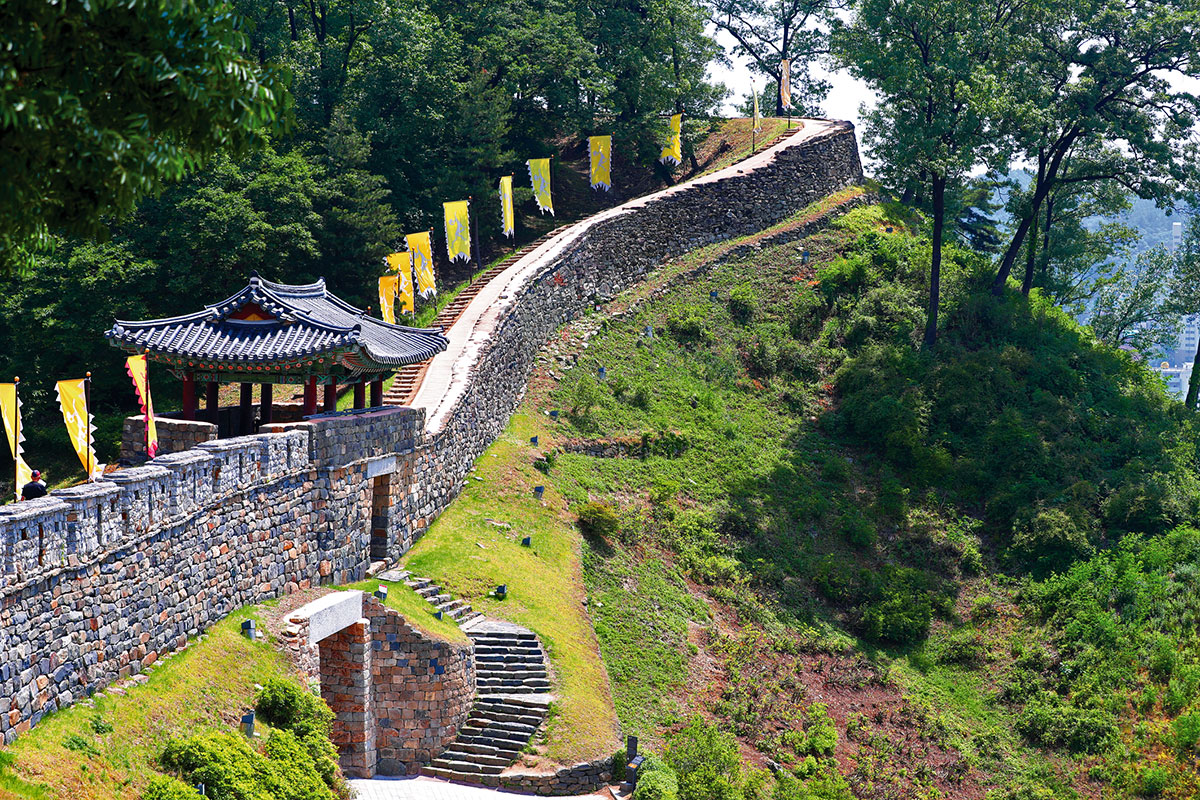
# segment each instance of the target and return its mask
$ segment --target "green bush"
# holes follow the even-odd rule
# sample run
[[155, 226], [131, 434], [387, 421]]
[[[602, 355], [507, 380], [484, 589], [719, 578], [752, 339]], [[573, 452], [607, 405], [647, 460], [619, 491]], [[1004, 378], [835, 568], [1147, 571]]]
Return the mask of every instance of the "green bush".
[[917, 569], [887, 565], [880, 573], [874, 599], [860, 607], [861, 628], [865, 636], [878, 641], [899, 644], [913, 643], [925, 637], [931, 623], [933, 611], [932, 600], [926, 576]]
[[1141, 797], [1153, 798], [1162, 796], [1170, 787], [1173, 782], [1171, 772], [1164, 765], [1149, 765], [1137, 771], [1136, 775], [1134, 791]]
[[335, 715], [324, 700], [294, 681], [272, 677], [259, 692], [256, 698], [256, 711], [264, 721], [273, 726], [293, 733], [312, 759], [314, 767], [326, 785], [336, 792], [340, 791], [343, 783], [338, 766], [338, 753], [330, 738], [330, 729]]
[[689, 305], [670, 312], [667, 321], [667, 331], [680, 343], [688, 344], [707, 343], [713, 340], [708, 319], [708, 310], [705, 306], [697, 305]]
[[639, 775], [633, 795], [633, 800], [676, 800], [678, 796], [678, 784], [675, 774], [668, 770], [661, 770]]
[[169, 742], [160, 757], [160, 763], [167, 769], [180, 774], [190, 783], [204, 783], [210, 796], [223, 800], [333, 800], [336, 796], [319, 769], [307, 743], [301, 742], [291, 730], [273, 730], [259, 753], [242, 735], [224, 732], [206, 732], [184, 739], [174, 739]]
[[742, 796], [742, 773], [737, 741], [732, 734], [727, 733], [697, 717], [693, 717], [688, 724], [670, 737], [664, 756], [667, 763], [678, 775], [678, 795], [681, 800], [734, 800]]
[[1177, 717], [1172, 724], [1176, 747], [1181, 751], [1193, 751], [1200, 742], [1200, 712], [1192, 712]]
[[1067, 568], [1076, 561], [1090, 556], [1094, 551], [1086, 531], [1075, 518], [1059, 508], [1040, 510], [1018, 518], [1014, 526], [1013, 549], [1025, 558], [1035, 572], [1042, 574]]
[[193, 787], [175, 778], [167, 776], [158, 776], [151, 781], [142, 795], [142, 800], [196, 800], [202, 796]]
[[1055, 748], [1063, 748], [1075, 753], [1094, 753], [1102, 750], [1114, 741], [1118, 731], [1115, 717], [1107, 710], [1079, 708], [1047, 692], [1041, 692], [1028, 703], [1017, 718], [1017, 731], [1035, 744]]
[[616, 509], [610, 504], [592, 501], [585, 504], [578, 510], [578, 524], [584, 534], [604, 538], [614, 537], [618, 533], [620, 526], [620, 519]]
[[950, 633], [943, 642], [938, 659], [944, 663], [966, 666], [976, 666], [983, 661], [986, 651], [982, 634], [978, 631], [967, 627]]
[[752, 287], [743, 284], [735, 287], [730, 291], [728, 305], [731, 316], [739, 323], [746, 324], [752, 321], [758, 308], [758, 298]]
[[619, 784], [624, 783], [627, 777], [627, 752], [625, 748], [621, 748], [613, 754], [613, 760], [612, 779], [614, 783]]

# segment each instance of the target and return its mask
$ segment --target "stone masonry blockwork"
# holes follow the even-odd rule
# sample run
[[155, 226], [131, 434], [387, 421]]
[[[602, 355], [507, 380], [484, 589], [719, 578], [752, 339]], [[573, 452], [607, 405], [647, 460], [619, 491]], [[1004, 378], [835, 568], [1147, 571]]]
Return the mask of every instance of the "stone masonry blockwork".
[[[389, 558], [400, 557], [459, 492], [474, 461], [502, 430], [521, 396], [539, 350], [557, 327], [644, 277], [651, 268], [694, 248], [761, 230], [863, 177], [852, 127], [843, 124], [805, 142], [776, 146], [771, 157], [721, 178], [684, 185], [641, 201], [584, 228], [559, 255], [530, 275], [496, 307], [498, 322], [464, 367], [470, 377], [433, 420], [421, 409], [403, 408], [264, 427], [260, 435], [209, 442], [47, 497], [0, 508], [0, 731], [6, 744], [55, 710], [142, 669], [235, 609], [307, 587], [361, 580], [370, 564], [372, 511], [387, 505], [385, 537]], [[469, 705], [470, 692], [434, 669], [425, 688], [414, 690], [412, 719], [381, 707], [397, 699], [375, 692], [371, 702], [382, 722], [373, 741], [381, 771], [409, 772], [451, 739], [457, 713]], [[371, 670], [403, 669], [380, 651], [373, 651]], [[382, 485], [387, 503], [373, 495]]]

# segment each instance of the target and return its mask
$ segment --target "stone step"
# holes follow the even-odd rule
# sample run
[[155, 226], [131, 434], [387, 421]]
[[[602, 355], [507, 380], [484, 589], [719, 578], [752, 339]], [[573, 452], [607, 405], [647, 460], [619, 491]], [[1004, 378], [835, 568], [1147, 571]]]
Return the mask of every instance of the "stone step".
[[495, 757], [507, 758], [510, 762], [519, 753], [521, 748], [515, 746], [509, 747], [498, 747], [489, 745], [477, 744], [471, 744], [464, 741], [457, 740], [449, 746], [451, 749]]
[[500, 726], [476, 727], [466, 724], [460, 730], [464, 739], [490, 739], [498, 741], [508, 741], [523, 746], [537, 729], [531, 729], [531, 726], [524, 726], [519, 730], [511, 730]]
[[495, 694], [502, 695], [506, 694], [511, 695], [528, 695], [548, 692], [548, 688], [541, 688], [522, 686], [499, 686], [491, 687], [486, 686], [477, 688], [480, 695], [490, 695]]
[[482, 735], [461, 734], [454, 744], [468, 744], [489, 746], [501, 751], [512, 752], [514, 756], [527, 744], [528, 740], [508, 739]]
[[462, 619], [472, 612], [470, 605], [465, 605], [463, 606], [448, 612], [451, 617], [456, 621], [458, 621]]
[[516, 655], [528, 655], [540, 658], [544, 655], [542, 649], [537, 645], [507, 647], [487, 644], [481, 642], [477, 642], [475, 648], [476, 657], [499, 655], [497, 656]]
[[477, 677], [477, 685], [481, 687], [495, 688], [502, 687], [511, 687], [515, 688], [524, 687], [545, 690], [549, 690], [550, 684], [549, 679], [535, 677], [525, 678], [517, 677], [513, 678], [503, 677]]
[[427, 584], [427, 585], [416, 590], [418, 594], [427, 600], [432, 596], [439, 594], [441, 590], [440, 587], [432, 584]]
[[477, 724], [481, 727], [485, 727], [495, 722], [515, 722], [519, 724], [527, 724], [536, 728], [541, 724], [542, 717], [526, 714], [505, 714], [501, 711], [491, 711], [484, 715], [471, 714], [466, 724]]
[[505, 631], [492, 631], [482, 627], [471, 633], [471, 638], [486, 644], [510, 643], [514, 644], [537, 643], [537, 636], [531, 632], [524, 633]]
[[538, 725], [518, 722], [498, 720], [500, 721], [483, 720], [479, 718], [469, 718], [463, 728], [477, 728], [492, 731], [503, 731], [531, 736], [536, 730]]
[[432, 598], [426, 595], [426, 599], [434, 605], [439, 606], [454, 599], [451, 594], [445, 593], [435, 594]]
[[430, 579], [422, 578], [416, 578], [405, 581], [405, 584], [419, 593], [428, 586], [433, 582]]
[[478, 773], [472, 772], [463, 772], [455, 770], [430, 766], [426, 766], [421, 768], [421, 773], [426, 776], [440, 778], [444, 780], [462, 783], [477, 784], [482, 784], [486, 785], [484, 776]]
[[466, 600], [458, 599], [452, 599], [437, 606], [438, 609], [447, 613], [451, 613], [457, 610], [470, 607]]
[[482, 663], [495, 663], [540, 662], [544, 659], [540, 650], [529, 650], [522, 652], [505, 651], [501, 652], [481, 652], [478, 646], [476, 650], [475, 661]]
[[477, 698], [476, 707], [482, 708], [500, 706], [517, 706], [531, 709], [535, 713], [545, 714], [548, 710], [550, 698], [511, 697], [507, 698], [501, 695], [487, 698]]
[[477, 666], [477, 677], [482, 678], [547, 678], [547, 671], [543, 663], [539, 662], [525, 664], [481, 665]]
[[506, 767], [513, 761], [511, 757], [464, 751], [453, 745], [441, 754], [437, 760], [443, 762], [461, 762], [492, 766]]
[[490, 765], [478, 764], [473, 762], [453, 761], [440, 758], [433, 761], [431, 765], [434, 769], [447, 770], [465, 773], [472, 773], [482, 775], [497, 775], [504, 771], [504, 766], [498, 765]]

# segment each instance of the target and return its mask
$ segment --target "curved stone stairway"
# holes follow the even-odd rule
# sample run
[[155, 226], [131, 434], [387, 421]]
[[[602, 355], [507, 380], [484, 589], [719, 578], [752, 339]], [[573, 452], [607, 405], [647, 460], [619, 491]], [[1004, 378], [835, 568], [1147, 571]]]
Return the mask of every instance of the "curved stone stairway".
[[473, 641], [476, 672], [476, 697], [472, 710], [453, 743], [421, 773], [450, 780], [494, 786], [500, 785], [498, 777], [515, 760], [544, 722], [552, 696], [544, 651], [536, 635], [526, 628], [509, 622], [488, 618], [476, 611], [464, 600], [456, 600], [430, 579], [413, 577], [405, 571], [392, 571], [379, 576], [385, 580], [401, 580], [420, 594], [437, 609], [454, 619]]

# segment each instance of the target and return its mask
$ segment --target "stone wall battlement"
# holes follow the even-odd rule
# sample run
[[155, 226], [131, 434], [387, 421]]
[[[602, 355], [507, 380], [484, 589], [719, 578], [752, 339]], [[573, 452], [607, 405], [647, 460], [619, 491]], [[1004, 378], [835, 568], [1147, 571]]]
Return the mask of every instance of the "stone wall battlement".
[[[6, 743], [56, 709], [143, 668], [235, 609], [318, 584], [340, 584], [364, 578], [372, 560], [399, 558], [460, 491], [475, 460], [503, 429], [521, 397], [540, 349], [558, 327], [641, 279], [652, 268], [697, 247], [762, 230], [863, 177], [852, 126], [811, 120], [805, 130], [730, 168], [596, 215], [559, 233], [486, 285], [449, 332], [450, 348], [434, 360], [412, 407], [262, 426], [260, 435], [212, 441], [35, 501], [0, 507], [0, 733]], [[454, 720], [393, 742], [382, 729], [377, 743], [382, 757], [400, 769], [432, 757]], [[456, 684], [439, 690], [459, 714], [463, 688]]]

